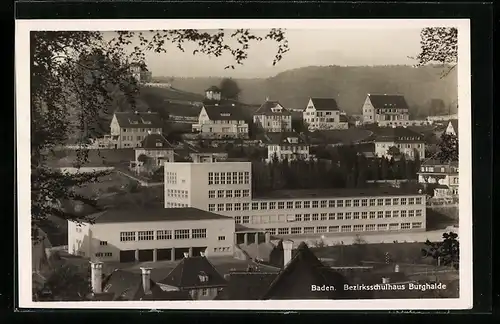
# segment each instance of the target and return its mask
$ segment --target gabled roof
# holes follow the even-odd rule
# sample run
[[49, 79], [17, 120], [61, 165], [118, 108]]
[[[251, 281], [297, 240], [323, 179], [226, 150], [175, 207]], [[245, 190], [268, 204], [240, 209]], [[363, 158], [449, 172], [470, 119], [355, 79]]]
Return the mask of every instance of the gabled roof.
[[336, 100], [333, 98], [310, 98], [316, 110], [327, 110], [325, 111], [332, 110], [339, 110]]
[[167, 149], [173, 149], [172, 145], [168, 142], [162, 134], [154, 133], [153, 134], [149, 134], [145, 137], [141, 143], [141, 147], [134, 148], [137, 149], [145, 148], [148, 149], [158, 149], [162, 150]]
[[122, 128], [162, 128], [163, 124], [162, 120], [158, 113], [154, 112], [114, 112], [119, 125]]
[[230, 275], [228, 284], [216, 298], [218, 300], [259, 300], [263, 298], [272, 283], [277, 277], [279, 273], [273, 272], [231, 272]]
[[[313, 280], [315, 285], [322, 286], [322, 285], [338, 287], [342, 287], [348, 283], [346, 278], [341, 274], [326, 267], [310, 250], [305, 242], [301, 242], [295, 254], [285, 268], [279, 274], [272, 283], [266, 293], [264, 294], [263, 299], [286, 298], [289, 287], [290, 280], [295, 280], [290, 277], [293, 273], [299, 276], [305, 271], [309, 272], [309, 276]], [[312, 292], [317, 298], [342, 298], [347, 295], [342, 289], [336, 291]], [[304, 291], [310, 293], [310, 287], [306, 287]]]
[[[224, 287], [227, 285], [227, 281], [223, 277], [206, 257], [197, 256], [195, 257], [190, 257], [182, 259], [176, 267], [168, 274], [166, 278], [160, 281], [159, 283], [176, 287], [180, 289], [206, 288], [215, 287]], [[206, 281], [201, 280], [204, 276]]]
[[408, 109], [408, 105], [403, 95], [398, 95], [394, 94], [390, 95], [384, 94], [367, 94], [370, 101], [374, 108], [378, 109], [387, 108]]
[[[294, 132], [271, 132], [267, 133], [261, 133], [257, 135], [257, 139], [261, 141], [265, 144], [278, 145], [278, 144], [289, 145], [302, 145], [307, 144], [307, 139], [304, 135]], [[297, 139], [297, 143], [291, 143], [287, 140], [290, 138], [293, 139]]]
[[198, 220], [231, 219], [231, 218], [214, 213], [190, 207], [178, 208], [142, 208], [110, 208], [88, 217], [97, 224], [101, 223], [151, 222], [158, 221], [183, 221]]
[[222, 91], [216, 86], [213, 85], [211, 86], [207, 89], [204, 91], [208, 92], [209, 91], [218, 92]]
[[[145, 294], [142, 281], [142, 274], [130, 272], [125, 270], [116, 270], [103, 279], [103, 296], [105, 296], [106, 300], [193, 300], [186, 292], [173, 291], [163, 291], [154, 281], [150, 280], [150, 287], [151, 291], [150, 294]], [[95, 297], [99, 298], [99, 294]]]
[[424, 142], [423, 135], [415, 132], [407, 128], [403, 127], [380, 127], [375, 132], [375, 141], [381, 142], [385, 141], [408, 142]]
[[[263, 116], [261, 115], [270, 116], [291, 116], [291, 114], [289, 110], [284, 107], [277, 101], [266, 101], [255, 111], [254, 115], [256, 115]], [[272, 109], [278, 106], [279, 106], [282, 108], [280, 112], [274, 112]]]
[[210, 120], [243, 120], [245, 119], [244, 115], [239, 106], [235, 105], [236, 106], [229, 105], [223, 104], [225, 105], [205, 105], [204, 107], [207, 114]]

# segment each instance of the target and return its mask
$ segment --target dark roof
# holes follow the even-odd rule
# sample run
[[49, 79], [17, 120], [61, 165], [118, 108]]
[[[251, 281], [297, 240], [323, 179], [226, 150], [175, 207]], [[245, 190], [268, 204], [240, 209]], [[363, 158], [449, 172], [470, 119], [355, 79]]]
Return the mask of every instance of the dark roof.
[[214, 86], [211, 86], [207, 89], [204, 91], [210, 91], [219, 92], [221, 91], [218, 87], [213, 85]]
[[207, 114], [210, 120], [244, 120], [245, 117], [239, 106], [235, 105], [235, 106], [225, 104], [223, 105], [205, 105], [204, 107]]
[[458, 167], [458, 161], [446, 162], [442, 162], [438, 160], [432, 159], [428, 159], [430, 160], [426, 160], [421, 163], [421, 166], [446, 166], [450, 165], [456, 167]]
[[119, 124], [123, 128], [162, 128], [163, 126], [162, 120], [158, 113], [152, 112], [115, 112], [115, 115]]
[[[183, 289], [203, 288], [214, 287], [224, 287], [228, 284], [223, 277], [206, 257], [198, 256], [182, 259], [176, 267], [168, 274], [166, 278], [160, 281], [159, 283], [176, 287]], [[204, 282], [200, 280], [200, 276], [207, 276], [207, 281]]]
[[367, 94], [374, 108], [378, 109], [385, 108], [389, 108], [408, 109], [407, 103], [403, 95], [399, 95], [391, 94], [393, 95], [381, 94]]
[[339, 110], [336, 100], [333, 98], [310, 98], [316, 110]]
[[296, 276], [301, 276], [304, 272], [308, 272], [312, 282], [307, 282], [307, 287], [303, 287], [301, 294], [305, 294], [310, 297], [311, 292], [315, 298], [341, 298], [347, 295], [343, 288], [336, 291], [314, 292], [310, 291], [310, 284], [314, 284], [320, 286], [324, 285], [328, 286], [341, 287], [348, 283], [347, 279], [341, 274], [326, 267], [313, 253], [308, 247], [306, 243], [302, 242], [298, 247], [295, 254], [287, 265], [278, 275], [272, 283], [262, 299], [288, 299], [296, 296], [289, 296], [290, 282], [300, 278], [292, 278], [292, 272]]
[[[159, 150], [168, 149], [173, 149], [172, 145], [168, 142], [162, 134], [152, 133], [154, 134], [148, 134], [141, 143], [141, 147], [134, 148], [137, 149], [145, 148], [148, 149], [161, 149]], [[157, 145], [159, 142], [160, 146]]]
[[111, 208], [91, 216], [95, 223], [108, 223], [131, 222], [171, 221], [201, 220], [224, 219], [230, 219], [232, 218], [194, 208], [188, 207], [186, 208], [133, 208], [121, 209]]
[[[154, 281], [150, 280], [151, 293], [147, 294], [144, 292], [142, 280], [142, 274], [130, 272], [125, 270], [116, 270], [104, 278], [103, 283], [103, 295], [104, 300], [193, 300], [190, 296], [184, 292], [177, 292], [163, 291]], [[96, 298], [102, 300], [98, 297], [102, 295], [97, 295]]]
[[375, 141], [382, 141], [411, 142], [423, 142], [424, 140], [423, 135], [415, 132], [407, 128], [403, 127], [379, 127], [375, 132]]
[[[307, 139], [305, 135], [294, 132], [270, 132], [268, 133], [261, 133], [257, 135], [257, 139], [261, 141], [266, 144], [275, 144], [273, 145], [281, 144], [294, 145], [292, 144], [299, 145], [303, 145], [307, 143]], [[298, 142], [296, 143], [289, 143], [287, 138], [297, 138]]]
[[383, 188], [350, 188], [328, 189], [307, 189], [285, 190], [276, 190], [268, 192], [260, 196], [254, 197], [257, 199], [264, 199], [268, 200], [275, 199], [317, 199], [322, 198], [326, 199], [330, 198], [355, 197], [359, 197], [366, 198], [372, 196], [386, 196], [409, 195], [411, 194], [416, 195], [420, 194], [415, 190], [403, 188], [385, 187]]
[[[277, 101], [267, 101], [261, 105], [254, 113], [254, 115], [279, 116], [291, 116], [291, 113], [285, 108]], [[274, 112], [273, 113], [272, 108], [278, 107], [276, 106], [281, 106], [282, 110], [279, 112]]]
[[279, 273], [259, 272], [248, 272], [232, 272], [230, 275], [228, 284], [217, 297], [218, 300], [257, 300], [262, 299], [272, 283], [277, 277]]

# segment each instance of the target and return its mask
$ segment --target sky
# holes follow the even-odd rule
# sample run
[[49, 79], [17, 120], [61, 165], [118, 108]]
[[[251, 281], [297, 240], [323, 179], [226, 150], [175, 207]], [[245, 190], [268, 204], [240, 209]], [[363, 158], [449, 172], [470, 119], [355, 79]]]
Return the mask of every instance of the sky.
[[[308, 66], [338, 65], [343, 66], [376, 65], [412, 65], [416, 62], [410, 58], [418, 55], [420, 44], [420, 29], [383, 29], [374, 29], [310, 30], [289, 29], [285, 31], [290, 50], [276, 66], [272, 67], [272, 62], [277, 49], [276, 43], [268, 40], [252, 44], [248, 52], [248, 58], [243, 65], [236, 66], [235, 70], [224, 70], [225, 66], [233, 64], [234, 60], [229, 55], [215, 58], [211, 58], [204, 55], [192, 55], [193, 46], [186, 47], [186, 52], [182, 52], [172, 45], [167, 46], [167, 53], [160, 54], [148, 52], [146, 56], [146, 63], [153, 76], [196, 77], [266, 78], [287, 70]], [[252, 30], [256, 33], [261, 35], [266, 31], [260, 30]]]

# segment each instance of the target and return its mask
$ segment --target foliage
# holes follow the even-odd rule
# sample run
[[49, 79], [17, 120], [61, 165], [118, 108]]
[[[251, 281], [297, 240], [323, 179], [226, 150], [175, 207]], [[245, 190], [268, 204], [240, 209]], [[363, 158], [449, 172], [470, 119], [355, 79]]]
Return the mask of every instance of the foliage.
[[389, 156], [394, 157], [398, 157], [401, 153], [398, 147], [394, 146], [392, 146], [388, 148], [387, 153]]
[[[31, 58], [31, 118], [32, 221], [34, 225], [47, 221], [48, 215], [57, 215], [64, 219], [85, 220], [84, 216], [72, 215], [59, 206], [59, 202], [65, 200], [78, 200], [96, 206], [96, 202], [74, 192], [74, 188], [92, 181], [97, 181], [102, 174], [69, 175], [53, 171], [46, 165], [46, 158], [56, 147], [65, 143], [74, 134], [76, 143], [88, 144], [93, 138], [101, 135], [103, 130], [102, 121], [113, 112], [113, 108], [136, 108], [139, 87], [131, 72], [131, 65], [139, 66], [142, 71], [146, 71], [145, 56], [147, 52], [166, 53], [166, 44], [174, 44], [183, 52], [185, 43], [194, 43], [197, 47], [191, 54], [200, 54], [218, 57], [227, 54], [233, 57], [236, 65], [244, 64], [251, 44], [265, 39], [273, 41], [279, 45], [273, 61], [274, 66], [288, 50], [288, 45], [283, 29], [272, 29], [263, 37], [252, 34], [249, 30], [241, 29], [230, 32], [219, 30], [211, 32], [191, 29], [178, 30], [153, 31], [145, 32], [117, 31], [114, 37], [107, 38], [100, 32], [76, 31], [35, 31], [30, 34]], [[77, 152], [77, 166], [83, 166], [88, 161], [88, 150], [83, 146]], [[234, 64], [226, 67], [235, 69]], [[129, 47], [135, 43], [136, 47]]]
[[441, 27], [430, 27], [422, 29], [421, 34], [421, 47], [420, 52], [417, 56], [418, 66], [426, 65], [430, 63], [441, 63], [439, 64], [450, 66], [443, 74], [444, 77], [449, 74], [456, 66], [458, 59], [458, 32], [457, 28]]
[[224, 78], [221, 82], [219, 86], [221, 93], [222, 98], [229, 99], [238, 100], [241, 90], [235, 80], [231, 78]]
[[87, 296], [91, 293], [90, 274], [90, 268], [87, 264], [84, 267], [71, 264], [62, 264], [55, 268], [41, 289], [34, 291], [34, 300], [45, 301], [83, 301], [87, 300]]
[[146, 163], [149, 159], [149, 157], [148, 156], [144, 154], [140, 154], [138, 157], [138, 161], [144, 163]]
[[438, 148], [437, 159], [442, 163], [446, 163], [458, 161], [458, 139], [456, 135], [444, 132], [441, 137], [440, 141], [438, 145], [439, 149]]
[[451, 266], [458, 270], [459, 266], [459, 245], [458, 234], [452, 232], [447, 233], [443, 233], [443, 241], [435, 243], [428, 240], [424, 243], [428, 247], [422, 250], [422, 255], [425, 257], [430, 257], [438, 261], [439, 264], [445, 266]]

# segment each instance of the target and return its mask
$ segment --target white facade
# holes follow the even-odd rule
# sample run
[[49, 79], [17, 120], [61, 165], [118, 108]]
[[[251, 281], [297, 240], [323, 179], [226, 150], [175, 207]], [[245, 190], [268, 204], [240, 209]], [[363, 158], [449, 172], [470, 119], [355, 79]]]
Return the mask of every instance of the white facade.
[[396, 120], [392, 121], [379, 121], [378, 124], [379, 127], [392, 127], [396, 126], [397, 127], [418, 126], [428, 126], [433, 124], [433, 121], [423, 120]]
[[292, 118], [290, 113], [283, 107], [279, 103], [275, 102], [267, 102], [263, 105], [269, 105], [269, 107], [265, 106], [261, 108], [269, 108], [267, 109], [263, 109], [261, 113], [260, 113], [259, 109], [253, 117], [253, 121], [255, 125], [267, 132], [292, 132]]
[[136, 163], [139, 163], [138, 157], [144, 155], [152, 159], [154, 166], [159, 167], [165, 162], [174, 162], [174, 151], [172, 148], [158, 149], [149, 149], [140, 147], [142, 148], [135, 148], [135, 159]]
[[[244, 120], [238, 119], [233, 120], [226, 118], [219, 120], [211, 120], [207, 112], [205, 107], [203, 107], [200, 112], [198, 123], [192, 125], [193, 131], [201, 133], [202, 137], [221, 138], [248, 138], [248, 124]], [[225, 117], [230, 117], [228, 116], [222, 116]]]
[[303, 112], [303, 121], [307, 126], [309, 131], [318, 130], [343, 129], [348, 129], [348, 122], [340, 122], [340, 112], [338, 109], [324, 110], [317, 110], [314, 105], [312, 99], [310, 99], [306, 108]]
[[153, 261], [157, 261], [157, 254], [159, 250], [168, 249], [188, 249], [194, 247], [206, 247], [205, 255], [216, 256], [232, 255], [233, 251], [235, 224], [231, 219], [178, 220], [142, 222], [141, 221], [133, 222], [98, 223], [92, 224], [84, 223], [79, 226], [72, 221], [68, 221], [68, 250], [69, 254], [84, 256], [93, 260], [106, 262], [113, 261], [120, 261], [120, 255], [122, 251], [132, 251], [137, 254], [142, 250], [153, 250]]
[[459, 179], [458, 167], [455, 165], [435, 164], [422, 165], [418, 173], [418, 182], [422, 184], [429, 185], [436, 185], [439, 187], [435, 189], [435, 196], [439, 198], [449, 198], [458, 197]]
[[307, 160], [311, 157], [308, 144], [290, 141], [285, 143], [275, 144], [271, 144], [267, 146], [268, 152], [267, 162], [271, 162], [275, 157], [280, 161], [287, 159], [288, 161], [299, 160]]
[[129, 128], [125, 127], [121, 127], [119, 123], [115, 113], [111, 122], [110, 129], [111, 127], [111, 135], [118, 137], [114, 148], [129, 148], [140, 147], [141, 143], [148, 134], [161, 134], [162, 129], [157, 127], [150, 127], [146, 124], [141, 128], [133, 127]]
[[[257, 199], [252, 197], [251, 184], [251, 164], [247, 162], [217, 162], [215, 163], [165, 163], [166, 176], [170, 177], [171, 181], [165, 181], [165, 207], [174, 207], [179, 204], [184, 204], [234, 218], [235, 223], [268, 232], [274, 235], [298, 237], [319, 233], [335, 233], [419, 230], [425, 230], [426, 225], [425, 194], [399, 194], [391, 195], [382, 193], [376, 196], [368, 196], [361, 193], [357, 196], [347, 197], [334, 197]], [[226, 183], [229, 177], [231, 184]]]
[[448, 134], [452, 135], [457, 136], [457, 132], [454, 128], [453, 123], [450, 121], [447, 126], [447, 127], [445, 131], [446, 134]]
[[379, 141], [375, 141], [375, 152], [376, 156], [389, 158], [392, 157], [388, 154], [388, 149], [394, 146], [398, 148], [401, 154], [405, 154], [405, 158], [411, 159], [415, 159], [415, 150], [417, 150], [419, 154], [419, 159], [425, 159], [425, 142], [413, 142]]
[[383, 122], [402, 122], [409, 121], [409, 112], [407, 108], [393, 107], [375, 108], [372, 103], [370, 99], [370, 94], [368, 94], [366, 98], [362, 108], [363, 116], [363, 122], [366, 124], [376, 123]]

